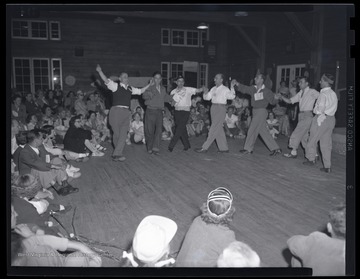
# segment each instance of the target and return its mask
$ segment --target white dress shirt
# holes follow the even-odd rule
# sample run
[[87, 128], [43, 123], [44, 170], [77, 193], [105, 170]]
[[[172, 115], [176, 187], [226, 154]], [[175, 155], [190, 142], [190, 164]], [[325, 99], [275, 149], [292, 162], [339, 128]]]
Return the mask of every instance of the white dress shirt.
[[305, 111], [312, 111], [314, 107], [314, 104], [320, 93], [314, 89], [312, 89], [308, 87], [307, 86], [304, 90], [304, 92], [302, 92], [302, 90], [297, 93], [294, 97], [290, 98], [291, 103], [294, 104], [294, 103], [299, 102], [299, 108], [300, 112]]
[[[110, 79], [108, 79], [106, 83], [107, 88], [113, 92], [117, 91], [118, 87], [118, 83], [115, 82]], [[127, 85], [120, 83], [120, 86], [126, 89], [127, 91], [128, 87], [130, 87], [132, 91], [132, 95], [141, 95], [141, 89], [137, 88]]]
[[209, 92], [204, 94], [203, 96], [204, 100], [211, 100], [213, 104], [226, 104], [228, 99], [232, 101], [235, 97], [235, 91], [233, 87], [231, 90], [227, 87], [223, 85], [219, 85], [221, 86], [214, 86]]
[[36, 153], [39, 157], [39, 155], [40, 153], [38, 148], [33, 147], [30, 145], [29, 145]]
[[329, 116], [334, 116], [336, 112], [338, 104], [338, 99], [336, 94], [330, 87], [326, 87], [326, 88], [321, 89], [320, 94], [315, 105], [313, 112], [316, 114], [325, 114]]
[[188, 87], [182, 87], [179, 91], [178, 87], [171, 91], [170, 95], [172, 95], [175, 102], [175, 110], [179, 110], [190, 111], [190, 106], [191, 108], [192, 102], [191, 98], [195, 93], [196, 95], [196, 88]]

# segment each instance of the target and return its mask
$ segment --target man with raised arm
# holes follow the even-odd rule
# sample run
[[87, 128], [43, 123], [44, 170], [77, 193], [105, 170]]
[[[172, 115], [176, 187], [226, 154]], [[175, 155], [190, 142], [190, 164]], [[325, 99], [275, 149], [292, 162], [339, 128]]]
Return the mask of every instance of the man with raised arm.
[[120, 83], [117, 83], [106, 77], [101, 68], [100, 65], [97, 65], [96, 70], [97, 71], [107, 87], [107, 88], [113, 92], [112, 104], [111, 108], [109, 112], [109, 122], [111, 127], [113, 131], [113, 140], [114, 150], [112, 155], [113, 161], [125, 161], [126, 158], [124, 157], [123, 152], [129, 129], [131, 116], [130, 106], [131, 100], [131, 95], [140, 95], [146, 91], [150, 86], [154, 84], [153, 80], [146, 86], [140, 89], [133, 87], [128, 84], [128, 74], [124, 72], [121, 73], [119, 79]]

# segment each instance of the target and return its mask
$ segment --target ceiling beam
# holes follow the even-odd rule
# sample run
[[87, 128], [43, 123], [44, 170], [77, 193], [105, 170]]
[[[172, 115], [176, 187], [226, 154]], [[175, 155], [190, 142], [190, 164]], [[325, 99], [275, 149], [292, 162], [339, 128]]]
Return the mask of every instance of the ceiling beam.
[[292, 12], [285, 12], [285, 14], [290, 21], [299, 33], [310, 48], [312, 50], [316, 49], [315, 48], [315, 45], [312, 39], [312, 38], [311, 34], [307, 31], [303, 24], [299, 21], [298, 17]]

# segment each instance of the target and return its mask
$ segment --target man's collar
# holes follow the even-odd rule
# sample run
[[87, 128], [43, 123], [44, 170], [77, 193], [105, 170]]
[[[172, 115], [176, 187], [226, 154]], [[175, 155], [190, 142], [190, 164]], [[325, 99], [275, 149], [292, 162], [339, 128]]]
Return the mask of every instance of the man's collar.
[[265, 88], [265, 86], [263, 83], [260, 89], [256, 86], [258, 85], [255, 85], [255, 88], [259, 91]]
[[120, 86], [126, 89], [130, 86], [128, 85], [126, 85], [120, 82]]

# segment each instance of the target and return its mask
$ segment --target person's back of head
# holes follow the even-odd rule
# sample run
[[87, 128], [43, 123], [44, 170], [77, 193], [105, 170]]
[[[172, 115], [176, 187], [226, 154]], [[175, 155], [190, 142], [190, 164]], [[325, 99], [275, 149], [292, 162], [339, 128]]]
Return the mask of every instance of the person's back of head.
[[219, 257], [217, 263], [217, 267], [260, 267], [260, 258], [256, 252], [248, 245], [242, 242], [238, 241], [234, 241], [227, 246]]
[[23, 198], [28, 198], [30, 199], [35, 197], [38, 192], [42, 190], [42, 187], [38, 179], [34, 176], [30, 174], [25, 174], [18, 177], [17, 178], [14, 182], [14, 183], [11, 187], [11, 192], [12, 196], [15, 196]]
[[329, 212], [329, 222], [327, 226], [328, 230], [331, 234], [334, 237], [342, 239], [345, 239], [346, 235], [346, 205], [344, 204], [340, 204], [335, 207]]
[[228, 225], [232, 220], [233, 215], [236, 209], [232, 205], [233, 197], [230, 191], [223, 187], [219, 187], [209, 193], [207, 201], [201, 208], [202, 213], [201, 218], [205, 223], [213, 224]]

